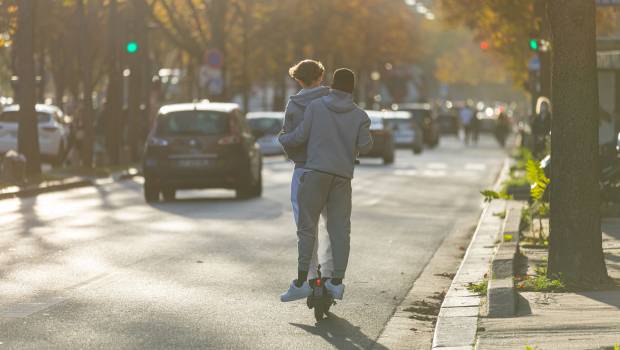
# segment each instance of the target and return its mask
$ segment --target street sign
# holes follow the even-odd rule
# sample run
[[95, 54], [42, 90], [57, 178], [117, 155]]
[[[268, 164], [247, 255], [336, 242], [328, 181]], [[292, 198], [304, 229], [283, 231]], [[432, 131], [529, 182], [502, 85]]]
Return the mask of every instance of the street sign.
[[218, 95], [222, 93], [223, 89], [223, 75], [221, 69], [217, 69], [205, 64], [200, 67], [199, 74], [199, 84], [202, 88], [207, 90], [209, 94], [214, 95]]
[[221, 69], [224, 61], [223, 55], [220, 50], [216, 49], [208, 49], [205, 51], [204, 58], [204, 64], [210, 67], [211, 68], [217, 69]]
[[599, 6], [620, 6], [620, 0], [596, 0], [596, 4]]

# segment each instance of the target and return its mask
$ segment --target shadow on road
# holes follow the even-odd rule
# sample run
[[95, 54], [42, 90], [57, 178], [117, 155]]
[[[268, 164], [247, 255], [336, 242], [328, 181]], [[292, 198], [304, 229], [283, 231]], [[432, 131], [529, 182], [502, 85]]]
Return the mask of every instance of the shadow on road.
[[272, 220], [283, 215], [284, 212], [282, 203], [265, 197], [245, 200], [223, 197], [207, 197], [201, 198], [194, 197], [190, 198], [182, 198], [174, 201], [148, 204], [153, 208], [171, 214], [187, 218], [204, 219], [233, 220]]
[[362, 332], [358, 326], [353, 325], [345, 319], [337, 316], [329, 312], [329, 317], [315, 324], [315, 326], [295, 323], [289, 323], [307, 332], [321, 337], [335, 348], [340, 350], [359, 349], [388, 350], [387, 348], [377, 343]]

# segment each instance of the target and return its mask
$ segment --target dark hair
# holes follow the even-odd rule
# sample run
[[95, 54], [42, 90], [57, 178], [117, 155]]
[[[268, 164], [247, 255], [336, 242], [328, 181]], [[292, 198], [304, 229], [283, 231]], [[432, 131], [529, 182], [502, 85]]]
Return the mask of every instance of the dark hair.
[[313, 60], [307, 59], [301, 61], [289, 69], [289, 75], [294, 78], [308, 85], [318, 80], [324, 73], [325, 69], [321, 62]]
[[339, 90], [349, 93], [353, 93], [355, 86], [355, 75], [353, 71], [349, 69], [345, 68], [339, 68], [334, 73], [331, 88]]

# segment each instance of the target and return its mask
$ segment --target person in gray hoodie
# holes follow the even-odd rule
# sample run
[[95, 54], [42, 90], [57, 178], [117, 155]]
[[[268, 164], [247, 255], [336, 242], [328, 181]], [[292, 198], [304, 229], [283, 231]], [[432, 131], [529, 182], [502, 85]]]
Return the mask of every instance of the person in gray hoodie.
[[[307, 59], [301, 61], [289, 69], [289, 75], [303, 88], [295, 95], [291, 96], [285, 110], [285, 118], [282, 132], [284, 133], [293, 131], [303, 120], [305, 110], [308, 105], [313, 101], [328, 94], [329, 88], [321, 85], [324, 75], [325, 69], [321, 62]], [[317, 277], [318, 264], [320, 264], [322, 277], [332, 277], [333, 261], [330, 245], [326, 233], [320, 231], [314, 250], [309, 270], [308, 278], [309, 280]], [[305, 171], [306, 153], [306, 145], [299, 145], [301, 146], [291, 147], [283, 146], [288, 158], [295, 163], [291, 184], [291, 202], [296, 225], [298, 221], [298, 211], [297, 196], [299, 184], [299, 180]]]
[[355, 84], [355, 75], [351, 70], [342, 68], [335, 71], [330, 94], [310, 103], [306, 108], [303, 121], [294, 131], [281, 134], [278, 140], [286, 147], [295, 147], [307, 144], [307, 157], [304, 167], [307, 171], [302, 174], [298, 194], [299, 213], [298, 228], [298, 278], [291, 283], [288, 291], [281, 295], [281, 301], [287, 301], [301, 299], [310, 295], [312, 291], [306, 280], [317, 235], [316, 230], [321, 212], [325, 207], [327, 214], [327, 229], [332, 249], [334, 262], [334, 274], [332, 279], [326, 282], [325, 286], [335, 299], [342, 299], [345, 290], [342, 280], [345, 276], [349, 256], [352, 200], [351, 182], [354, 172], [354, 166], [358, 155], [366, 153], [372, 149], [373, 141], [369, 130], [370, 122], [368, 115], [353, 102], [352, 95]]

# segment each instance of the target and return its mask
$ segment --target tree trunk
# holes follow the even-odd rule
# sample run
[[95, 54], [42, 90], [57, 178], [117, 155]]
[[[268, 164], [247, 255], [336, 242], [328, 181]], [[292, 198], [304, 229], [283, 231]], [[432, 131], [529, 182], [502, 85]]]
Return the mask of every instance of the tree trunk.
[[120, 57], [119, 26], [118, 20], [117, 1], [111, 0], [109, 6], [108, 29], [109, 36], [108, 41], [108, 80], [106, 104], [104, 110], [106, 142], [106, 148], [110, 164], [119, 164], [120, 160], [121, 138], [123, 131], [121, 120], [123, 93], [123, 83], [121, 74]]
[[249, 78], [250, 70], [249, 64], [250, 56], [250, 46], [249, 37], [251, 25], [250, 21], [251, 15], [250, 3], [248, 2], [247, 6], [243, 14], [242, 23], [243, 32], [242, 37], [242, 80], [243, 110], [245, 113], [249, 112], [249, 103], [251, 87], [250, 76]]
[[26, 167], [26, 173], [29, 178], [41, 174], [41, 169], [38, 132], [38, 123], [35, 109], [36, 99], [35, 65], [34, 56], [34, 46], [35, 0], [19, 0], [18, 5], [17, 44], [16, 60], [17, 59], [16, 67], [19, 79], [17, 99], [20, 106], [20, 114], [18, 130], [18, 151], [25, 156], [27, 160]]
[[45, 67], [46, 57], [44, 48], [40, 47], [35, 54], [35, 67], [36, 73], [35, 78], [36, 102], [40, 103], [44, 103], [45, 88], [46, 82]]
[[79, 64], [81, 76], [82, 90], [83, 95], [81, 103], [81, 111], [80, 120], [83, 133], [83, 137], [81, 141], [81, 156], [82, 166], [90, 168], [93, 164], [93, 157], [95, 136], [94, 127], [94, 113], [92, 96], [93, 92], [92, 72], [93, 70], [92, 62], [90, 59], [92, 50], [89, 39], [90, 37], [89, 21], [94, 19], [93, 1], [89, 1], [88, 8], [88, 16], [85, 12], [84, 5], [84, 0], [78, 0], [76, 4], [77, 8], [78, 22], [78, 40]]
[[600, 284], [608, 280], [603, 256], [600, 211], [599, 179], [600, 175], [598, 137], [598, 97], [595, 41], [595, 1], [571, 0], [555, 0], [549, 2], [548, 11], [552, 35], [553, 60], [552, 77], [552, 101], [553, 107], [552, 140], [550, 241], [548, 275], [552, 277], [560, 276], [570, 283], [583, 284]]

